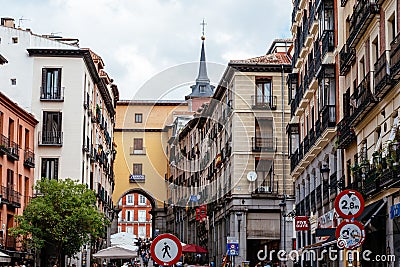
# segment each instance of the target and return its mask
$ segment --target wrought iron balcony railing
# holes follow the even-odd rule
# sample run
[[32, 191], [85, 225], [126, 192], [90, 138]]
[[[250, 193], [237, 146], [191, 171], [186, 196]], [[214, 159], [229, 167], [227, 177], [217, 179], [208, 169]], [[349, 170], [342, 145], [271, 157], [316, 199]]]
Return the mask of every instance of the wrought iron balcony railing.
[[61, 146], [63, 143], [63, 132], [59, 131], [42, 131], [44, 132], [39, 132], [39, 145], [52, 145]]
[[375, 0], [358, 0], [355, 6], [354, 5], [353, 13], [350, 19], [350, 28], [349, 37], [347, 42], [350, 46], [354, 48], [363, 35], [365, 30], [368, 26], [375, 14], [379, 14], [380, 8], [378, 4]]
[[255, 109], [267, 109], [276, 110], [277, 106], [277, 98], [276, 96], [258, 95], [253, 95], [252, 98], [252, 108]]
[[12, 207], [19, 208], [21, 207], [21, 194], [13, 189], [8, 187], [2, 186], [1, 188], [2, 200], [1, 198], [2, 203], [6, 203], [7, 205], [11, 205]]
[[356, 56], [355, 48], [350, 47], [347, 43], [343, 46], [343, 47], [339, 53], [340, 65], [340, 75], [346, 75], [350, 69], [353, 63], [355, 62]]
[[332, 128], [336, 126], [336, 106], [334, 105], [325, 105], [322, 109], [321, 113], [322, 123], [322, 127], [321, 131], [323, 132], [328, 128]]
[[40, 100], [45, 101], [64, 101], [64, 93], [65, 87], [56, 87], [52, 86], [54, 87], [41, 87], [41, 91]]
[[323, 59], [328, 52], [333, 52], [335, 47], [334, 38], [334, 30], [324, 30], [322, 37], [322, 57]]
[[391, 78], [397, 80], [400, 78], [400, 32], [394, 39], [391, 43], [390, 58], [390, 68]]
[[9, 159], [14, 160], [19, 160], [19, 145], [16, 143], [12, 141], [10, 141], [9, 144], [9, 151], [7, 155]]
[[26, 149], [24, 152], [24, 166], [28, 168], [34, 168], [35, 166], [35, 155], [32, 150]]
[[390, 51], [386, 50], [382, 54], [377, 61], [374, 66], [375, 71], [374, 74], [374, 80], [375, 88], [374, 92], [376, 97], [383, 97], [390, 90], [392, 82], [390, 74], [390, 69], [389, 62], [390, 58], [389, 55]]

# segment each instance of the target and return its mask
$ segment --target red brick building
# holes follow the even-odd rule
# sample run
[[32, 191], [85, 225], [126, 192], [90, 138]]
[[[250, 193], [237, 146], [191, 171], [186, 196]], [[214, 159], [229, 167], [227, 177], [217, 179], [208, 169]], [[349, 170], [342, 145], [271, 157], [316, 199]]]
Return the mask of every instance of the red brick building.
[[34, 178], [35, 158], [33, 149], [34, 145], [34, 133], [35, 126], [38, 122], [33, 115], [27, 112], [2, 93], [0, 91], [0, 190], [0, 250], [7, 253], [12, 251], [21, 250], [20, 244], [16, 242], [14, 238], [9, 235], [9, 228], [15, 227], [15, 215], [22, 215], [22, 212], [32, 196], [32, 187], [34, 183]]
[[120, 201], [119, 206], [123, 209], [119, 212], [118, 221], [118, 232], [125, 232], [132, 233], [138, 237], [143, 238], [150, 238], [152, 231], [152, 217], [149, 212], [151, 211], [152, 207], [150, 201], [144, 196], [140, 194], [136, 193], [132, 193], [124, 196]]

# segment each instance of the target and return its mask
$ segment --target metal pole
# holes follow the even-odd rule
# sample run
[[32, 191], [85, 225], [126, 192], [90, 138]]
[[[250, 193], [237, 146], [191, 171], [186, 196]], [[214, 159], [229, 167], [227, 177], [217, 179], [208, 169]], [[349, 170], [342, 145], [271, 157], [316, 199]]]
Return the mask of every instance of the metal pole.
[[[284, 97], [284, 68], [283, 64], [281, 65], [282, 69], [282, 75], [281, 79], [282, 79], [281, 89], [281, 93], [282, 113], [281, 135], [282, 141], [282, 161], [284, 160], [285, 154], [285, 148], [284, 144], [285, 144], [284, 126], [285, 118]], [[283, 162], [282, 167], [283, 188], [283, 203], [285, 204], [283, 209], [285, 214], [286, 212], [286, 178], [285, 169], [285, 165]], [[286, 222], [287, 221], [283, 220], [283, 250], [286, 251]], [[285, 42], [285, 46], [286, 48], [286, 44]]]

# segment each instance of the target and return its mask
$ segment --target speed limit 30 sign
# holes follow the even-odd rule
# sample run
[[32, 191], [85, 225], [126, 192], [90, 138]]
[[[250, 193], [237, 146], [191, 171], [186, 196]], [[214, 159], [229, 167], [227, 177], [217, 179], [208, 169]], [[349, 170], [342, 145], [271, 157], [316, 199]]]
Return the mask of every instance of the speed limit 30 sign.
[[348, 219], [356, 218], [360, 216], [362, 213], [364, 209], [364, 200], [362, 196], [358, 191], [352, 190], [345, 190], [341, 192], [340, 192], [336, 198], [335, 201], [335, 209], [338, 215], [343, 218]]

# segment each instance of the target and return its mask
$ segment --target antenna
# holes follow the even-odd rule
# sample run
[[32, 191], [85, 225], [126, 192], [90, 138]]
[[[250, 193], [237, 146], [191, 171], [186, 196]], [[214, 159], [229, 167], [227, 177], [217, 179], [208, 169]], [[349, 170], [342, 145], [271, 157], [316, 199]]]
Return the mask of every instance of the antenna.
[[22, 17], [18, 19], [18, 28], [20, 28], [23, 21], [29, 21], [31, 20], [27, 18], [23, 18], [23, 16], [20, 16]]

